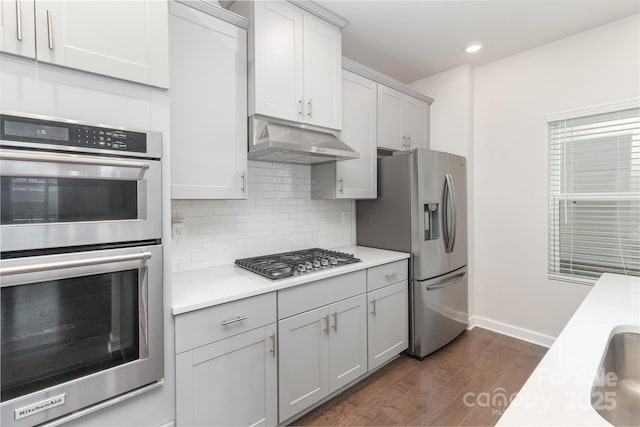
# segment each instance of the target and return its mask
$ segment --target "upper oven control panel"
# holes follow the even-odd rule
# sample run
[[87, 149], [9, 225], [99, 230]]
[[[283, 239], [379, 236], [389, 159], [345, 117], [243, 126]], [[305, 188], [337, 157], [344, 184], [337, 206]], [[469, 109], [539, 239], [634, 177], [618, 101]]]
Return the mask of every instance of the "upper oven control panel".
[[154, 159], [160, 159], [162, 155], [162, 134], [158, 132], [133, 130], [126, 129], [51, 117], [28, 114], [5, 112], [0, 112], [0, 145], [8, 147], [54, 150], [134, 157], [142, 157]]

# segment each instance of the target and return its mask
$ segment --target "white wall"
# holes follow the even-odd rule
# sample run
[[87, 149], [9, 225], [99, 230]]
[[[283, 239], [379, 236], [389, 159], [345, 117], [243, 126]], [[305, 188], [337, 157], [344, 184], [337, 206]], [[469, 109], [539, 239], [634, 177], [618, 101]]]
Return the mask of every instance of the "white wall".
[[186, 238], [173, 239], [173, 268], [175, 272], [215, 266], [232, 264], [235, 259], [273, 253], [316, 247], [330, 248], [354, 244], [355, 225], [354, 211], [355, 203], [350, 200], [310, 200], [310, 166], [267, 162], [249, 161], [248, 176], [248, 198], [244, 200], [172, 200], [172, 220], [183, 220], [186, 224]]
[[[43, 64], [37, 65], [34, 61], [0, 54], [0, 108], [9, 111], [48, 115], [85, 121], [111, 124], [138, 129], [149, 129], [163, 132], [163, 155], [167, 158], [169, 151], [169, 103], [166, 91], [154, 89], [131, 83]], [[164, 254], [164, 339], [165, 357], [164, 361], [165, 383], [162, 387], [80, 418], [66, 425], [127, 426], [157, 426], [172, 422], [174, 415], [174, 333], [173, 320], [170, 310], [171, 298], [169, 261], [170, 257], [170, 248], [165, 237]], [[164, 186], [163, 219], [163, 236], [170, 236], [170, 214], [169, 185]], [[163, 164], [163, 178], [167, 183], [169, 179], [168, 161]]]
[[412, 83], [410, 87], [436, 99], [431, 108], [431, 148], [468, 156], [469, 161], [470, 245], [470, 314], [481, 323], [527, 338], [547, 343], [560, 332], [591, 287], [547, 280], [547, 127], [544, 114], [638, 96], [640, 76], [640, 18], [636, 15], [478, 67], [461, 66]]
[[473, 86], [473, 150], [474, 168], [473, 193], [475, 212], [474, 245], [475, 272], [474, 283], [475, 314], [556, 337], [591, 288], [587, 286], [547, 280], [547, 125], [543, 116], [548, 113], [635, 97], [639, 95], [640, 65], [640, 17], [635, 15], [516, 55], [475, 68]]
[[430, 149], [442, 151], [469, 157], [471, 140], [472, 89], [473, 69], [468, 65], [463, 65], [447, 71], [436, 74], [414, 82], [408, 85], [413, 89], [435, 99], [430, 108]]

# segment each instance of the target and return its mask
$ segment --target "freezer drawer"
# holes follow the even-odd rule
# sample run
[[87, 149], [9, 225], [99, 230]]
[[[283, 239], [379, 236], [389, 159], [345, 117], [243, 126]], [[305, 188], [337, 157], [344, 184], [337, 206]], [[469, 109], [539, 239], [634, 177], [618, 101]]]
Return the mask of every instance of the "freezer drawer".
[[412, 331], [411, 335], [412, 341], [410, 347], [412, 354], [418, 357], [424, 357], [450, 342], [465, 330], [468, 324], [468, 285], [467, 266], [436, 278], [420, 281], [414, 280], [411, 285], [412, 299]]

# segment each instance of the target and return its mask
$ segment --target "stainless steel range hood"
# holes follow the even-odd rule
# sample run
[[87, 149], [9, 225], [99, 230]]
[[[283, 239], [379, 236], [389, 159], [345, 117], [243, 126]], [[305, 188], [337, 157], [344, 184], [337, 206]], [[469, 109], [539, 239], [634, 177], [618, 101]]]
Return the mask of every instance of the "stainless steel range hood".
[[313, 164], [353, 159], [358, 159], [360, 155], [330, 132], [306, 125], [290, 123], [258, 115], [250, 117], [250, 142], [248, 158], [252, 160], [305, 164]]

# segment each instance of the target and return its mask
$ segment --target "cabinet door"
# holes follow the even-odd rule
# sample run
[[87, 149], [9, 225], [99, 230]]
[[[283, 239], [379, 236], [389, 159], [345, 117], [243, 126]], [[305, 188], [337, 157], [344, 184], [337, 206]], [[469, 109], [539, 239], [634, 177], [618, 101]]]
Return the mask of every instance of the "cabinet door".
[[284, 421], [327, 396], [329, 392], [328, 360], [329, 320], [327, 306], [281, 320], [278, 322], [279, 340], [279, 423]]
[[374, 369], [408, 348], [408, 281], [403, 281], [368, 293], [368, 307], [369, 311], [368, 320], [368, 364], [369, 370]]
[[246, 199], [247, 144], [246, 61], [246, 31], [184, 5], [172, 2], [170, 20], [172, 36], [170, 41], [171, 67], [171, 89], [170, 96], [171, 118], [171, 171], [172, 199]]
[[183, 426], [276, 426], [277, 368], [275, 346], [275, 323], [251, 331], [176, 355], [176, 408], [177, 424]]
[[35, 37], [34, 14], [34, 2], [25, 0], [11, 1], [0, 1], [0, 51], [31, 58], [35, 58]]
[[426, 102], [407, 96], [404, 105], [405, 135], [408, 148], [428, 148], [428, 110], [429, 106]]
[[36, 14], [37, 60], [132, 81], [167, 88], [168, 84], [168, 35], [167, 2], [150, 0], [142, 1], [129, 0], [125, 1], [35, 1]]
[[361, 199], [377, 197], [377, 164], [376, 160], [377, 114], [377, 83], [347, 71], [343, 71], [343, 91], [342, 95], [343, 111], [343, 127], [340, 138], [360, 154], [360, 158], [347, 161], [336, 162], [336, 198]]
[[254, 42], [253, 54], [254, 58], [254, 91], [255, 113], [288, 120], [302, 122], [303, 116], [303, 15], [296, 7], [285, 2], [265, 1], [254, 2], [253, 38]]
[[405, 95], [395, 90], [379, 84], [378, 87], [378, 138], [377, 145], [381, 148], [396, 150], [404, 150], [404, 132], [403, 111], [405, 99]]
[[329, 371], [330, 393], [341, 388], [367, 372], [367, 319], [366, 308], [367, 300], [366, 295], [362, 294], [330, 305], [328, 309], [331, 323], [329, 346]]
[[308, 15], [304, 15], [304, 73], [305, 123], [336, 129], [340, 129], [342, 125], [342, 106], [341, 101], [342, 83], [341, 74], [342, 70], [341, 35], [340, 30], [332, 25]]

